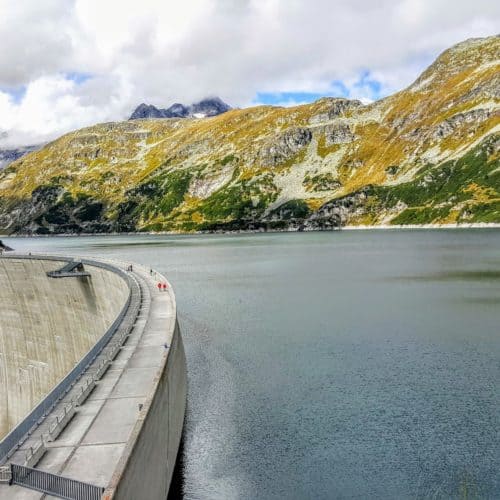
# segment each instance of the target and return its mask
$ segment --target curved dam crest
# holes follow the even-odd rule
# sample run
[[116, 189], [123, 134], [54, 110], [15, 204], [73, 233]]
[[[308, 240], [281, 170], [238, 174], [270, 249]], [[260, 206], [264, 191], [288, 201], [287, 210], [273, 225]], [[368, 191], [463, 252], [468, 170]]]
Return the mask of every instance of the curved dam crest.
[[[0, 261], [0, 450], [31, 425], [34, 415], [54, 394], [63, 389], [50, 409], [7, 455], [7, 466], [0, 467], [0, 499], [43, 498], [45, 493], [57, 496], [72, 483], [77, 485], [73, 498], [134, 499], [138, 498], [165, 499], [168, 493], [180, 443], [185, 413], [187, 382], [185, 355], [177, 319], [175, 297], [170, 286], [163, 292], [156, 287], [158, 280], [167, 283], [166, 279], [157, 273], [129, 263], [82, 260], [84, 272], [54, 276], [58, 270], [72, 263], [72, 258], [41, 256], [12, 255]], [[80, 496], [79, 489], [90, 488], [95, 496]], [[9, 466], [11, 486], [5, 484]]]

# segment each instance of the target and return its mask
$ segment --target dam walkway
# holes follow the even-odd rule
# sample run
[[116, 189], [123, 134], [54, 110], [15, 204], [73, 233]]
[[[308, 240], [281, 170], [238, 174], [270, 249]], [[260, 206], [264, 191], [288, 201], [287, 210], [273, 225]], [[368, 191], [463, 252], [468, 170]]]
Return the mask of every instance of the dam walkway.
[[[170, 413], [154, 415], [156, 427], [163, 424], [167, 433], [166, 439], [161, 435], [143, 438], [146, 421], [153, 419], [151, 415], [166, 368], [166, 363], [175, 342], [183, 360], [184, 353], [177, 326], [175, 298], [170, 286], [164, 292], [157, 288], [158, 281], [167, 282], [163, 276], [134, 264], [131, 272], [128, 263], [111, 262], [111, 264], [127, 272], [139, 289], [139, 302], [130, 332], [111, 360], [103, 361], [96, 360], [85, 375], [90, 375], [93, 382], [78, 404], [72, 406], [71, 415], [66, 416], [69, 405], [74, 402], [74, 392], [69, 392], [9, 459], [10, 463], [28, 465], [42, 471], [96, 486], [102, 489], [104, 498], [134, 498], [134, 490], [141, 487], [128, 471], [135, 469], [136, 454], [147, 453], [155, 457], [154, 447], [174, 443], [162, 464], [168, 477], [167, 492], [177, 453], [176, 439], [180, 437], [185, 407], [178, 408], [177, 423], [168, 418]], [[0, 500], [32, 500], [44, 498], [58, 498], [17, 485], [9, 485], [0, 483]], [[179, 404], [185, 406], [185, 375], [181, 369], [174, 380], [180, 389]], [[52, 430], [55, 417], [58, 421], [67, 420], [55, 436]], [[130, 495], [119, 490], [122, 482], [129, 485]], [[157, 493], [147, 496], [148, 485], [143, 485], [145, 498], [155, 498]], [[40, 447], [40, 442], [43, 448], [37, 457], [35, 450]], [[86, 391], [85, 385], [79, 394]], [[168, 427], [176, 424], [175, 430]], [[144, 469], [150, 465], [144, 462]]]

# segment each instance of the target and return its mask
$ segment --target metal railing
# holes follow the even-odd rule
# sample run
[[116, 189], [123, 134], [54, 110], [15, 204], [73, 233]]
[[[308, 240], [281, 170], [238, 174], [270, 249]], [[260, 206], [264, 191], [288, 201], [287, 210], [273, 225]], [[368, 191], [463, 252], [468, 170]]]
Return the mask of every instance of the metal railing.
[[[138, 312], [141, 299], [141, 293], [137, 281], [119, 267], [89, 259], [81, 259], [82, 263], [114, 272], [122, 277], [128, 285], [129, 293], [126, 302], [116, 319], [106, 332], [80, 361], [50, 393], [0, 442], [0, 464], [6, 461], [52, 410], [56, 405], [71, 389], [100, 354], [113, 336], [122, 325], [126, 328], [124, 338], [132, 327]], [[65, 257], [12, 255], [4, 258], [15, 259], [32, 259], [62, 261], [68, 261], [73, 260]], [[128, 321], [124, 321], [127, 317]]]
[[48, 494], [54, 496], [67, 500], [100, 500], [104, 490], [104, 488], [46, 472], [16, 464], [11, 464], [11, 483]]

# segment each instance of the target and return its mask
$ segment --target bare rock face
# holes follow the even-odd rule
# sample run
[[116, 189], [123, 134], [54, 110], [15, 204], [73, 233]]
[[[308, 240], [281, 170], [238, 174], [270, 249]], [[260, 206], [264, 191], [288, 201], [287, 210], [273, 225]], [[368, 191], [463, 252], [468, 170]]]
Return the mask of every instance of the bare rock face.
[[474, 123], [476, 126], [489, 118], [491, 114], [491, 111], [487, 109], [477, 109], [464, 113], [460, 113], [452, 116], [441, 123], [436, 127], [432, 134], [433, 140], [438, 140], [446, 137], [450, 135], [458, 128], [466, 124]]
[[6, 211], [0, 216], [0, 226], [7, 228], [12, 228], [28, 226], [38, 215], [45, 212], [56, 203], [58, 198], [65, 191], [60, 187], [44, 186], [40, 186], [33, 191], [32, 196], [30, 200], [25, 200], [13, 209]]
[[356, 138], [355, 134], [351, 130], [350, 125], [340, 123], [338, 124], [329, 125], [324, 128], [325, 140], [325, 144], [328, 146], [335, 144], [340, 144], [353, 142]]
[[367, 187], [357, 192], [334, 200], [333, 200], [323, 205], [317, 212], [321, 215], [326, 216], [330, 214], [339, 214], [343, 216], [356, 214], [357, 213], [363, 213], [364, 207], [364, 203], [370, 191], [371, 187]]
[[309, 120], [312, 125], [336, 119], [345, 115], [347, 111], [356, 109], [364, 105], [358, 100], [353, 100], [342, 98], [326, 98], [322, 100], [330, 103], [329, 109], [324, 113], [319, 114], [314, 116]]
[[474, 86], [458, 100], [459, 103], [466, 102], [478, 99], [500, 99], [500, 74], [495, 76], [490, 80], [481, 84]]
[[264, 147], [260, 153], [260, 158], [263, 165], [268, 166], [276, 166], [295, 156], [296, 154], [310, 143], [312, 139], [312, 131], [306, 128], [291, 128], [288, 129], [274, 140], [271, 144]]
[[362, 104], [359, 100], [339, 99], [333, 99], [332, 105], [327, 114], [329, 119], [333, 119], [342, 115], [347, 111], [362, 106]]

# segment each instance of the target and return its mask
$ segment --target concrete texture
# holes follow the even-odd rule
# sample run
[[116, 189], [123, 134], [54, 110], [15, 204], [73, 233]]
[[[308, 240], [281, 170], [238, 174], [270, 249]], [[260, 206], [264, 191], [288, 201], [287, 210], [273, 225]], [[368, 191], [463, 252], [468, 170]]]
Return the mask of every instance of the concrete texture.
[[164, 370], [158, 372], [154, 390], [146, 400], [144, 409], [134, 428], [126, 450], [102, 499], [134, 500], [139, 498], [158, 499], [165, 500], [168, 494], [182, 433], [186, 395], [186, 376], [184, 351], [178, 327], [176, 327], [173, 343], [168, 354], [163, 361]]
[[[74, 417], [54, 442], [47, 443], [48, 450], [35, 468], [106, 488], [103, 498], [166, 500], [181, 438], [185, 411], [187, 378], [184, 351], [177, 322], [175, 298], [170, 286], [167, 292], [159, 292], [156, 286], [157, 280], [166, 281], [162, 276], [151, 274], [141, 267], [134, 265], [133, 277], [139, 282], [142, 293], [142, 305], [129, 337], [103, 377], [84, 403], [78, 407]], [[16, 486], [0, 485], [0, 499], [51, 498]], [[43, 431], [45, 422], [12, 458], [12, 463], [21, 463], [24, 451]], [[122, 268], [126, 268], [126, 264], [116, 264]]]
[[30, 412], [33, 408], [74, 366], [106, 331], [120, 312], [128, 296], [128, 287], [124, 280], [115, 273], [100, 268], [88, 266], [91, 278], [66, 278], [54, 279], [46, 276], [46, 272], [55, 270], [63, 266], [65, 262], [30, 259], [0, 259], [0, 439]]

